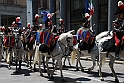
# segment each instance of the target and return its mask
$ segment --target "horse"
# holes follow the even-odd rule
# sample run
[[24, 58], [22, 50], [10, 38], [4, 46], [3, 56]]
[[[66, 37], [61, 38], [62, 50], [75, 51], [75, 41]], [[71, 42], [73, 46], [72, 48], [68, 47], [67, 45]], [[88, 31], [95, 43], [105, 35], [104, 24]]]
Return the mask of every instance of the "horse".
[[34, 57], [35, 41], [36, 37], [35, 39], [35, 34], [34, 33], [32, 34], [33, 31], [32, 31], [28, 29], [25, 31], [24, 31], [21, 37], [23, 43], [24, 49], [24, 57], [23, 58], [26, 63], [27, 63], [26, 66], [32, 68], [31, 63], [32, 57]]
[[[36, 48], [34, 60], [34, 65], [36, 62], [38, 58], [39, 60], [39, 71], [41, 76], [43, 76], [42, 72], [40, 67], [42, 54], [44, 54], [46, 58], [46, 61], [47, 73], [49, 77], [53, 78], [54, 71], [55, 71], [58, 65], [59, 65], [59, 67], [61, 75], [62, 80], [65, 80], [64, 76], [63, 78], [62, 67], [62, 58], [65, 54], [66, 51], [72, 50], [73, 46], [73, 35], [70, 33], [73, 31], [70, 31], [66, 33], [62, 33], [59, 37], [56, 42], [53, 46], [49, 48], [46, 44], [41, 44], [36, 46]], [[51, 57], [55, 60], [56, 60], [55, 66], [51, 74], [50, 73], [49, 69], [48, 62], [50, 58]], [[49, 54], [48, 51], [52, 49], [52, 52], [51, 50]]]
[[[113, 67], [115, 59], [115, 50], [111, 51], [113, 50], [109, 49], [104, 50], [104, 46], [103, 45], [106, 41], [111, 40], [112, 40], [113, 34], [108, 35], [107, 37], [103, 37], [101, 40], [100, 39], [98, 44], [99, 56], [99, 72], [100, 80], [103, 81], [104, 81], [104, 78], [102, 76], [102, 69], [101, 71], [102, 66], [105, 62], [106, 55], [108, 55], [109, 59], [110, 57], [109, 65], [114, 77], [115, 77], [115, 82], [119, 82], [119, 81], [116, 74], [115, 75], [115, 71]], [[124, 59], [124, 53], [123, 55], [124, 51], [122, 50], [120, 50], [119, 55], [121, 55]], [[115, 46], [115, 44], [112, 45]], [[115, 49], [114, 46], [113, 48]], [[112, 32], [112, 31], [111, 30], [111, 32]]]
[[[99, 34], [95, 36], [94, 37], [93, 43], [91, 45], [90, 53], [86, 50], [81, 49], [80, 50], [81, 46], [79, 48], [79, 44], [82, 44], [82, 46], [84, 45], [81, 43], [85, 43], [81, 40], [80, 39], [80, 43], [78, 43], [75, 45], [71, 54], [71, 57], [72, 63], [75, 59], [77, 54], [76, 70], [79, 70], [78, 65], [79, 62], [81, 71], [85, 71], [84, 70], [81, 64], [80, 59], [80, 58], [82, 54], [87, 56], [91, 56], [91, 57], [93, 64], [89, 69], [88, 67], [88, 71], [89, 71], [93, 70], [96, 64], [96, 56], [97, 58], [97, 65], [99, 65], [98, 62], [98, 57], [99, 59], [98, 54], [99, 56], [98, 47], [98, 42], [104, 37], [108, 36], [110, 33], [109, 31], [106, 31], [102, 32]], [[83, 44], [86, 45], [88, 43]], [[83, 46], [85, 47], [87, 46]]]
[[[14, 53], [15, 60], [16, 66], [16, 71], [19, 70], [21, 70], [21, 66], [23, 53], [24, 50], [22, 42], [20, 38], [20, 32], [19, 34], [20, 29], [15, 29], [13, 30], [14, 40], [14, 46], [13, 46], [11, 51], [15, 52]], [[19, 68], [17, 68], [17, 65], [19, 61]], [[10, 63], [9, 66], [11, 68], [10, 66], [12, 65]], [[8, 58], [11, 59], [11, 58], [12, 57]]]

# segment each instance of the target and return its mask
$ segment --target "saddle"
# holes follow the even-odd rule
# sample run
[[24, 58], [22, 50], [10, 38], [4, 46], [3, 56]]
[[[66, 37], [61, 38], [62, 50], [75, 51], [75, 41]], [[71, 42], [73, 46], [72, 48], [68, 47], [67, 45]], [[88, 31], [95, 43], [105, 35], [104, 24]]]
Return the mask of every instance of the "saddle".
[[79, 43], [78, 48], [80, 48], [80, 50], [88, 50], [88, 53], [90, 53], [92, 48], [93, 48], [93, 47], [95, 43], [95, 38], [92, 36], [88, 42], [82, 41]]
[[84, 42], [86, 41], [81, 41], [78, 46], [79, 49], [80, 47], [80, 50], [88, 50], [88, 43]]
[[116, 48], [115, 44], [115, 40], [113, 39], [109, 39], [109, 40], [104, 42], [102, 45], [103, 49], [102, 52], [106, 51], [111, 52], [115, 52], [115, 48]]

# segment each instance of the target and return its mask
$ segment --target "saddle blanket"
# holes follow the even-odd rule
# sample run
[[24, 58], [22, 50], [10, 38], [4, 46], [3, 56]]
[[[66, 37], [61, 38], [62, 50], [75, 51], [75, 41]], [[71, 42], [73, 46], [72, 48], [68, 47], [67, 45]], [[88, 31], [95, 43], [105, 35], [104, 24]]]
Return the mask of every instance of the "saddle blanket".
[[41, 31], [37, 31], [36, 36], [36, 42], [41, 43], [43, 43], [46, 44], [49, 48], [51, 44], [54, 37], [54, 35], [48, 31], [47, 30], [43, 30]]
[[79, 29], [77, 32], [77, 40], [83, 40], [88, 43], [89, 39], [92, 37], [92, 33], [88, 30]]
[[5, 36], [4, 39], [4, 46], [7, 47], [13, 47], [14, 46], [15, 38], [12, 36]]
[[113, 39], [108, 39], [110, 40], [106, 41], [102, 44], [103, 50], [104, 51], [115, 52], [115, 48], [116, 48], [115, 44], [115, 40]]

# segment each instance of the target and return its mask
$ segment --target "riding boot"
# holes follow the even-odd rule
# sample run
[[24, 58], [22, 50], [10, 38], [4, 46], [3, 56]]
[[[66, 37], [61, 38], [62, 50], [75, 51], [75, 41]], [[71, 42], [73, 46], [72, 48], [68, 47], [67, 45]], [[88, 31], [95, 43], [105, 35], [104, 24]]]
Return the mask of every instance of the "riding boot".
[[115, 55], [115, 59], [118, 60], [119, 59], [119, 55], [120, 47], [118, 46], [116, 46]]

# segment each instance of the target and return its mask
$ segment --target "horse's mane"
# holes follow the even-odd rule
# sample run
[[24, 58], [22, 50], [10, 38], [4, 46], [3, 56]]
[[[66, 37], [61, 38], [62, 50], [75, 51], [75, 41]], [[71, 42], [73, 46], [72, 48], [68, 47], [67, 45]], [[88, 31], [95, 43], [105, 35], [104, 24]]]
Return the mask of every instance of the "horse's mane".
[[109, 31], [104, 31], [102, 32], [96, 36], [96, 40], [98, 40], [108, 35]]
[[63, 33], [59, 36], [59, 40], [61, 40], [65, 38], [67, 36], [72, 36], [72, 34], [74, 30], [70, 31], [69, 31], [65, 33]]

